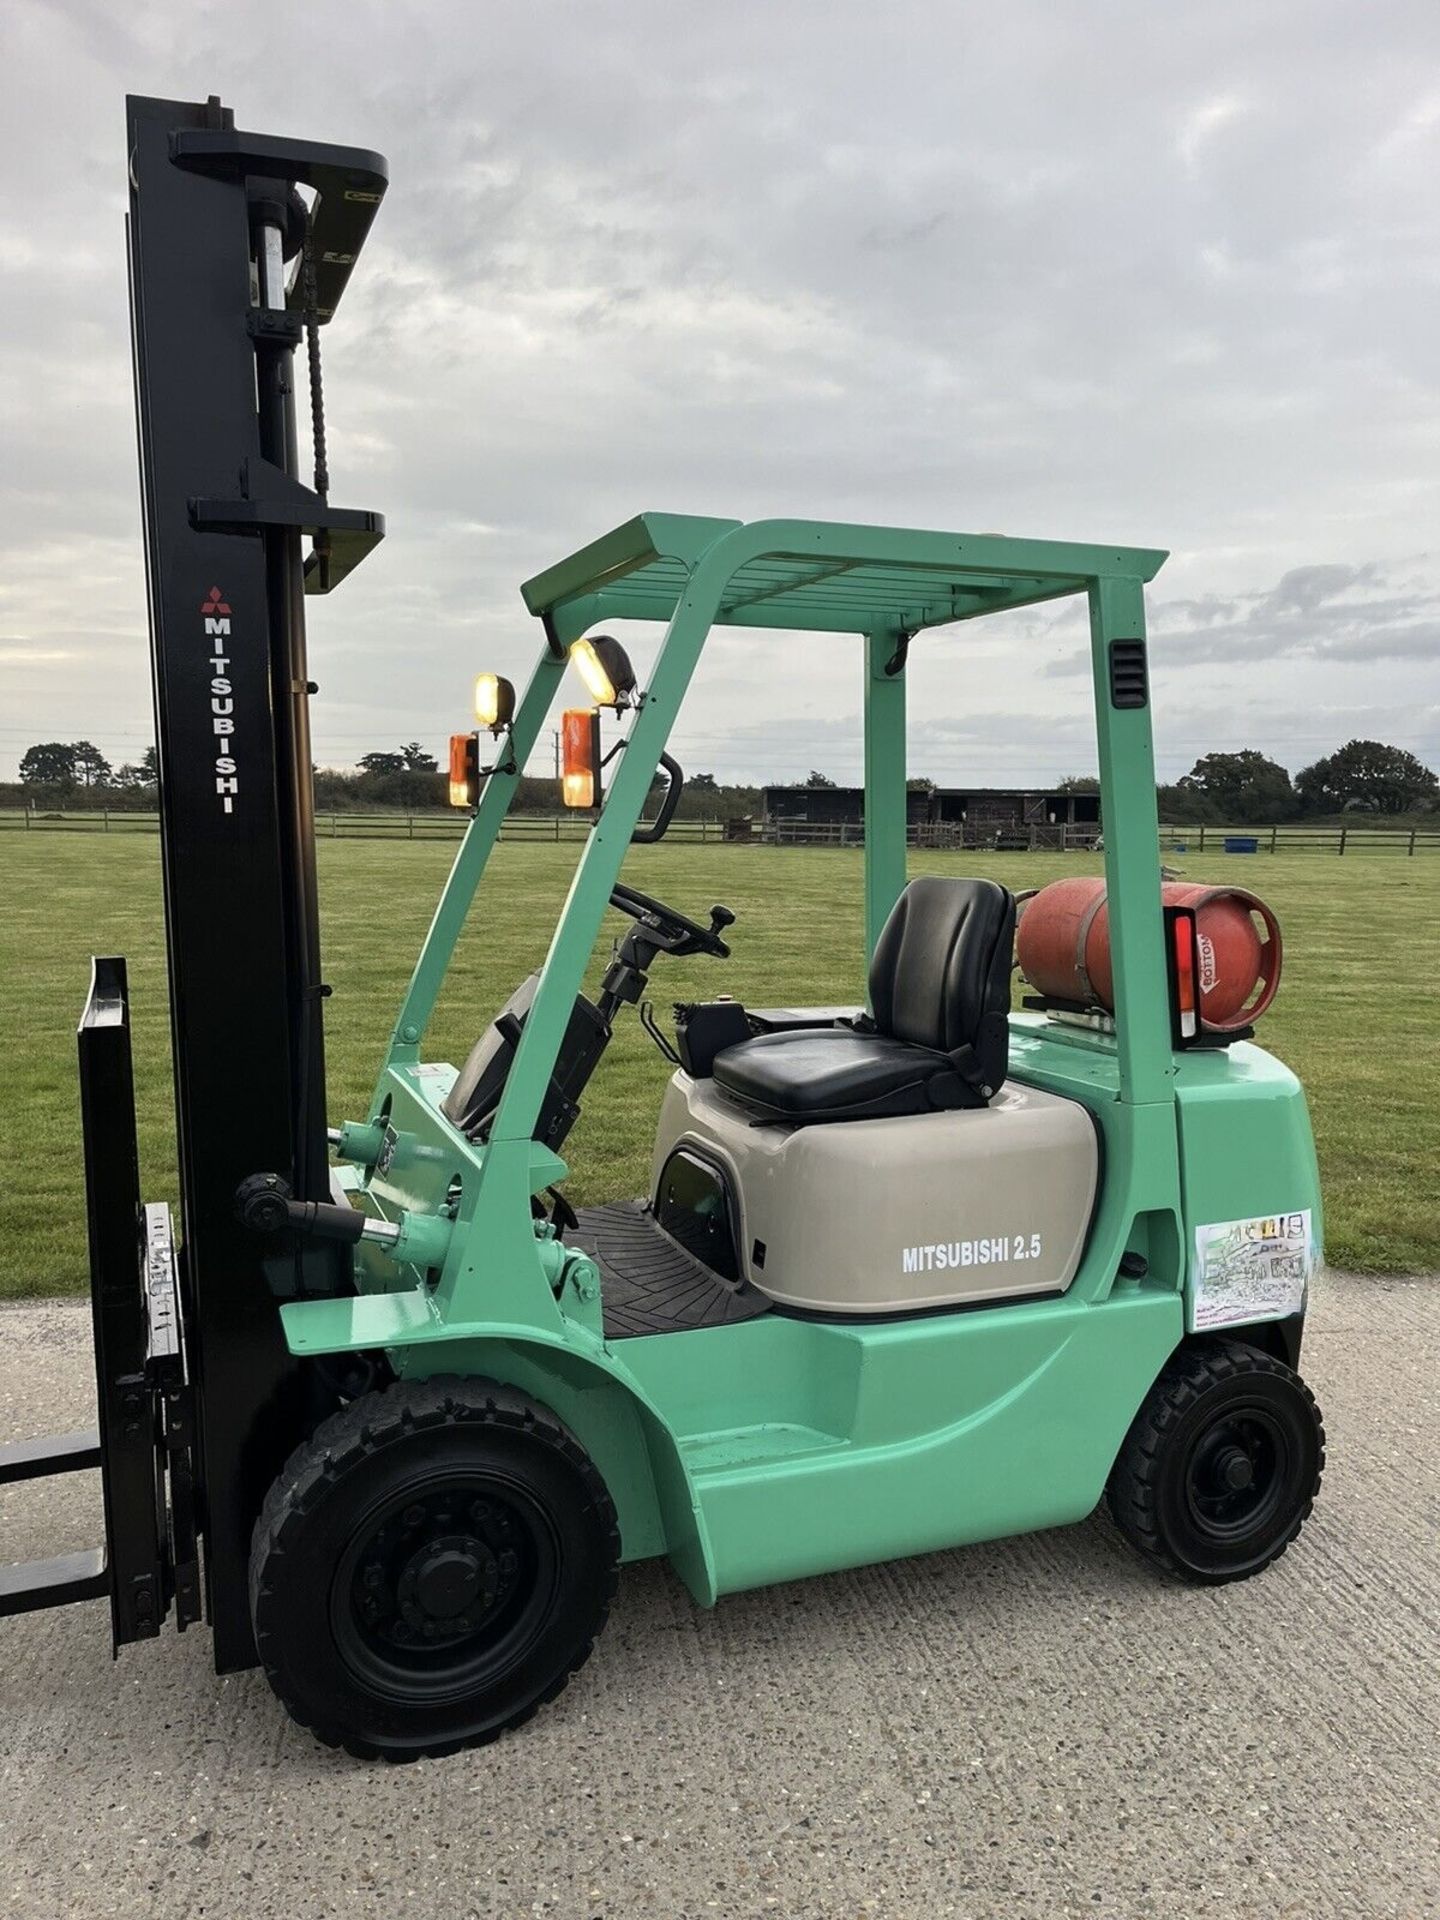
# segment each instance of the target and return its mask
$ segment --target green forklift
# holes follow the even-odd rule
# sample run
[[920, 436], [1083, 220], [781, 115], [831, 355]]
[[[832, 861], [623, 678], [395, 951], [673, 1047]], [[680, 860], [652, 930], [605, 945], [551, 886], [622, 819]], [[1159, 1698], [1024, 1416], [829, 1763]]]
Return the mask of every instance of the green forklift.
[[[155, 695], [181, 1214], [141, 1201], [125, 961], [98, 956], [78, 1038], [99, 1425], [0, 1448], [0, 1485], [96, 1468], [104, 1490], [104, 1546], [0, 1569], [0, 1617], [105, 1597], [116, 1647], [205, 1620], [220, 1673], [260, 1663], [289, 1712], [326, 1744], [398, 1761], [486, 1742], [551, 1700], [592, 1650], [624, 1563], [666, 1557], [699, 1606], [746, 1588], [1083, 1520], [1106, 1494], [1119, 1528], [1164, 1573], [1212, 1585], [1260, 1572], [1296, 1538], [1320, 1484], [1324, 1433], [1296, 1366], [1322, 1226], [1313, 1138], [1298, 1080], [1252, 1040], [1205, 901], [1161, 893], [1143, 598], [1159, 552], [859, 525], [644, 514], [553, 565], [522, 588], [541, 641], [524, 697], [496, 674], [476, 683], [476, 726], [451, 740], [451, 796], [470, 818], [362, 1116], [332, 1128], [327, 1114], [305, 603], [348, 580], [385, 533], [381, 514], [331, 503], [320, 353], [387, 185], [382, 155], [239, 129], [220, 100], [127, 102], [128, 249]], [[684, 780], [666, 749], [703, 646], [726, 627], [826, 633], [861, 672], [865, 757], [864, 952], [849, 1006], [744, 1006], [723, 992], [734, 914], [651, 898], [621, 877], [629, 846], [664, 836]], [[964, 652], [968, 621], [1068, 596], [1088, 603], [1104, 827], [1104, 889], [1077, 913], [1067, 964], [1012, 1008], [1017, 899], [994, 879], [907, 873], [906, 675], [913, 646]], [[573, 662], [589, 696], [563, 713], [564, 801], [592, 818], [545, 962], [493, 1015], [460, 1066], [425, 1058], [425, 1030], [508, 809]], [[565, 1146], [606, 1046], [631, 1007], [670, 1060], [647, 1194], [576, 1211], [567, 1200]], [[646, 992], [669, 958], [714, 962], [716, 991], [661, 1025]], [[614, 627], [661, 622], [664, 640], [643, 688]], [[314, 483], [299, 471], [295, 361], [303, 347], [310, 372]], [[1226, 938], [1252, 946], [1274, 992], [1279, 929], [1261, 940], [1243, 906]], [[610, 908], [629, 921], [591, 998], [586, 973]], [[1019, 946], [1050, 910], [1029, 900]], [[625, 729], [602, 755], [600, 714]]]
[[[278, 1695], [321, 1739], [392, 1759], [486, 1740], [559, 1692], [602, 1628], [621, 1562], [666, 1555], [699, 1605], [746, 1588], [1084, 1519], [1103, 1496], [1130, 1541], [1170, 1575], [1212, 1584], [1254, 1575], [1285, 1550], [1310, 1510], [1324, 1461], [1321, 1419], [1296, 1370], [1307, 1290], [1321, 1241], [1317, 1168], [1303, 1093], [1293, 1073], [1234, 1029], [1211, 1033], [1197, 1014], [1205, 947], [1193, 908], [1162, 908], [1143, 600], [1162, 553], [808, 521], [737, 521], [645, 513], [529, 581], [522, 594], [544, 637], [524, 698], [495, 675], [476, 683], [481, 732], [452, 739], [452, 800], [475, 809], [399, 1012], [368, 1115], [334, 1134], [341, 1205], [308, 1208], [262, 1178], [249, 1191], [250, 1222], [354, 1240], [355, 1293], [280, 1307], [294, 1356], [361, 1360], [376, 1378], [302, 1444], [274, 1483], [254, 1535], [250, 1582], [257, 1646]], [[666, 956], [728, 957], [734, 915], [672, 907], [620, 879], [628, 846], [665, 832], [683, 777], [664, 750], [704, 644], [725, 626], [827, 632], [861, 665], [864, 697], [866, 998], [852, 1007], [745, 1007], [726, 997], [678, 1006], [672, 1042], [642, 997]], [[1075, 594], [1089, 602], [1114, 1008], [1048, 1000], [1011, 1012], [1016, 899], [994, 880], [907, 875], [905, 689], [909, 648], [931, 628], [960, 653], [970, 619]], [[563, 715], [566, 800], [595, 814], [543, 967], [516, 989], [460, 1068], [424, 1059], [425, 1028], [517, 783], [572, 661], [591, 698]], [[572, 1211], [561, 1150], [618, 1016], [638, 1004], [675, 1066], [658, 1114], [651, 1189], [643, 1199]], [[608, 627], [628, 619], [667, 623], [647, 686]], [[594, 1000], [581, 989], [607, 906], [630, 918]], [[629, 719], [607, 794], [598, 741], [601, 706]], [[670, 781], [653, 824], [641, 816], [661, 768]]]

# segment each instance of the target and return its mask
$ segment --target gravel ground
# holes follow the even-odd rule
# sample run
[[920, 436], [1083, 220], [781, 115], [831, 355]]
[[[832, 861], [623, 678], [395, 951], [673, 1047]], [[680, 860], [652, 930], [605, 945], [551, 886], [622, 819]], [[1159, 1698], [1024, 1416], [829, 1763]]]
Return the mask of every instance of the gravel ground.
[[[0, 1623], [0, 1912], [39, 1916], [436, 1916], [557, 1915], [576, 1920], [724, 1915], [989, 1917], [1424, 1916], [1440, 1913], [1440, 1567], [1437, 1456], [1440, 1282], [1328, 1277], [1313, 1310], [1305, 1368], [1326, 1412], [1331, 1457], [1320, 1505], [1296, 1548], [1260, 1580], [1210, 1593], [1160, 1583], [1099, 1515], [1074, 1528], [729, 1598], [702, 1613], [662, 1565], [627, 1570], [608, 1630], [590, 1666], [531, 1727], [485, 1751], [411, 1768], [370, 1767], [325, 1753], [289, 1724], [257, 1674], [215, 1679], [203, 1630], [132, 1648], [112, 1667], [101, 1604]], [[68, 1302], [1, 1311], [0, 1438], [61, 1430], [89, 1419], [88, 1315]], [[85, 1476], [3, 1494], [4, 1555], [21, 1559], [92, 1543], [99, 1497]]]

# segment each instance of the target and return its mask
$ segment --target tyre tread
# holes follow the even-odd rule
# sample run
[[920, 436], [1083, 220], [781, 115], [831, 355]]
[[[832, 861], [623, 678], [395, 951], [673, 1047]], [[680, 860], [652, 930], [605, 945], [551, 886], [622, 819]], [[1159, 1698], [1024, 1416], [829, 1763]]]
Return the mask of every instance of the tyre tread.
[[1264, 1570], [1260, 1566], [1233, 1573], [1202, 1575], [1183, 1565], [1168, 1547], [1158, 1520], [1157, 1499], [1164, 1450], [1179, 1421], [1207, 1391], [1241, 1375], [1266, 1374], [1283, 1377], [1299, 1391], [1315, 1424], [1318, 1446], [1316, 1470], [1294, 1525], [1263, 1565], [1270, 1565], [1287, 1551], [1311, 1512], [1320, 1487], [1326, 1458], [1324, 1424], [1314, 1395], [1301, 1376], [1265, 1351], [1233, 1338], [1212, 1336], [1182, 1344], [1170, 1358], [1147, 1396], [1126, 1437], [1107, 1483], [1106, 1493], [1111, 1515], [1120, 1531], [1143, 1556], [1172, 1577], [1202, 1584], [1220, 1584]]
[[[588, 1658], [605, 1624], [618, 1583], [621, 1542], [615, 1508], [601, 1475], [571, 1430], [546, 1407], [499, 1383], [454, 1376], [437, 1376], [424, 1381], [401, 1381], [378, 1393], [365, 1394], [326, 1419], [291, 1455], [266, 1495], [254, 1530], [249, 1568], [249, 1595], [257, 1649], [270, 1684], [292, 1718], [322, 1744], [361, 1759], [382, 1759], [395, 1765], [488, 1744], [503, 1733], [520, 1726], [561, 1693]], [[273, 1594], [265, 1570], [286, 1553], [286, 1535], [298, 1527], [337, 1481], [360, 1461], [413, 1432], [447, 1427], [488, 1426], [524, 1430], [560, 1456], [577, 1474], [606, 1529], [608, 1570], [590, 1637], [578, 1646], [566, 1667], [534, 1699], [491, 1728], [462, 1739], [446, 1739], [395, 1750], [376, 1746], [313, 1714], [286, 1686], [280, 1665], [266, 1652], [275, 1630], [266, 1624], [266, 1601]]]

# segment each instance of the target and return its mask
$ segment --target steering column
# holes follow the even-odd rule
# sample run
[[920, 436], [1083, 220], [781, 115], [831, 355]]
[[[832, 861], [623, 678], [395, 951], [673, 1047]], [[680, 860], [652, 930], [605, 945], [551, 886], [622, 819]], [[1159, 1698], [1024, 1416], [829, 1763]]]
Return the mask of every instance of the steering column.
[[735, 914], [722, 904], [713, 905], [708, 928], [641, 891], [618, 882], [610, 894], [611, 905], [635, 921], [635, 926], [625, 935], [604, 977], [597, 1006], [608, 1027], [622, 1005], [638, 1003], [646, 985], [649, 969], [660, 952], [680, 957], [701, 953], [728, 959], [731, 950], [720, 934], [735, 921]]

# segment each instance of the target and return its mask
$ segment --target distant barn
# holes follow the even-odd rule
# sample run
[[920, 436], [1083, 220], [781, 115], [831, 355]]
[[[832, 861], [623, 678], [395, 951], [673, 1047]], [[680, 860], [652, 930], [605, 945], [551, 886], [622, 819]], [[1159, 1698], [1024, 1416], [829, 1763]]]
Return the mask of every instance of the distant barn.
[[[1029, 848], [1092, 847], [1101, 832], [1099, 794], [1023, 789], [941, 788], [907, 792], [907, 829], [913, 844]], [[788, 842], [821, 841], [859, 844], [863, 839], [864, 789], [859, 787], [786, 786], [766, 786], [761, 792], [762, 832], [767, 839]]]
[[[795, 826], [807, 825], [860, 827], [864, 819], [864, 788], [858, 787], [771, 786], [763, 788], [761, 795], [762, 814], [766, 825]], [[907, 791], [907, 823], [914, 826], [929, 820], [931, 795], [928, 791]]]
[[1100, 798], [1099, 794], [1015, 789], [944, 789], [933, 792], [930, 819], [936, 826], [957, 825], [963, 829], [963, 845], [1062, 846], [1091, 845], [1100, 833]]

